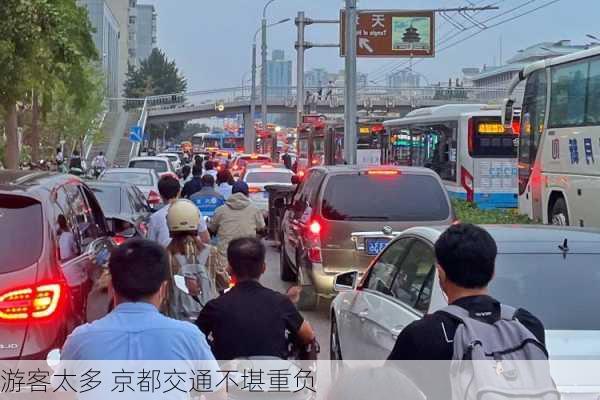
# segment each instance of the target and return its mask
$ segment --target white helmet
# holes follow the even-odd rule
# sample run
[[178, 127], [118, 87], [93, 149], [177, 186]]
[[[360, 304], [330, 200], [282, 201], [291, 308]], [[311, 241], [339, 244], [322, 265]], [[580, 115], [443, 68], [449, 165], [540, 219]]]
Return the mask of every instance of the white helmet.
[[184, 232], [197, 231], [200, 223], [200, 214], [196, 205], [188, 199], [177, 199], [169, 208], [167, 216], [167, 224], [170, 232]]

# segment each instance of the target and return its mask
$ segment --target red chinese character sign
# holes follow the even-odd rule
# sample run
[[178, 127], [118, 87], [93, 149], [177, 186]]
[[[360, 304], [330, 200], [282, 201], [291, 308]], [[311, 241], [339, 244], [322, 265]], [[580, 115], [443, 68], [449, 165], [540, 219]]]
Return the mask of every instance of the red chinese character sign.
[[[400, 58], [415, 57], [433, 57], [435, 53], [435, 15], [433, 11], [413, 11], [409, 12], [393, 11], [359, 11], [358, 15], [357, 36], [357, 57], [396, 57]], [[342, 9], [340, 17], [340, 48], [341, 56], [345, 56], [345, 14]]]

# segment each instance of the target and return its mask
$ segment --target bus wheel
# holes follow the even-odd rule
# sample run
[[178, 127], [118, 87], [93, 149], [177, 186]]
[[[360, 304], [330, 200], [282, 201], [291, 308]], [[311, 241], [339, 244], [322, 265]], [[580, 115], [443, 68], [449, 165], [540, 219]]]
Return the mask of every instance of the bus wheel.
[[568, 210], [564, 198], [560, 197], [555, 202], [552, 208], [550, 216], [550, 220], [552, 225], [569, 226], [569, 219]]

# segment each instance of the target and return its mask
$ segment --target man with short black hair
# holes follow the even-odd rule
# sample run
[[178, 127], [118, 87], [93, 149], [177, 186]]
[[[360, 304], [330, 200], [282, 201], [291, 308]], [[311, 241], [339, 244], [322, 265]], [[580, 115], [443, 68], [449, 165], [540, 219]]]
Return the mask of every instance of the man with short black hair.
[[[494, 276], [497, 247], [493, 237], [484, 229], [475, 225], [462, 223], [453, 225], [440, 235], [435, 245], [435, 252], [437, 260], [437, 272], [441, 289], [447, 297], [448, 304], [460, 307], [468, 311], [471, 317], [485, 323], [493, 324], [501, 318], [501, 304], [488, 294], [488, 286]], [[440, 310], [428, 315], [408, 325], [402, 330], [388, 359], [393, 360], [452, 360], [454, 355], [454, 338], [458, 327], [462, 322], [446, 311]], [[513, 316], [543, 344], [545, 340], [544, 326], [541, 321], [525, 309], [519, 308]], [[448, 398], [447, 386], [420, 382], [422, 388], [426, 387], [433, 392], [427, 394], [427, 398]], [[426, 376], [428, 372], [421, 372], [421, 376]], [[430, 366], [439, 364], [426, 364]]]
[[201, 179], [203, 170], [201, 164], [195, 164], [192, 169], [192, 178], [187, 182], [185, 184], [182, 190], [181, 197], [184, 198], [188, 198], [202, 189], [202, 184]]
[[[165, 205], [161, 209], [157, 211], [150, 217], [148, 233], [148, 239], [153, 240], [167, 247], [171, 240], [167, 223], [166, 218], [170, 205], [176, 201], [179, 195], [180, 189], [180, 185], [178, 181], [175, 177], [168, 175], [161, 177], [158, 183], [158, 189], [161, 197]], [[205, 243], [210, 242], [210, 236], [203, 218], [200, 214], [200, 224], [198, 228], [200, 239]]]
[[210, 160], [209, 160], [205, 162], [205, 171], [204, 175], [210, 175], [214, 178], [216, 179], [217, 172], [215, 168], [215, 164], [214, 161]]
[[61, 356], [63, 360], [215, 360], [204, 335], [190, 323], [169, 318], [161, 314], [158, 310], [164, 298], [169, 276], [169, 260], [166, 251], [158, 244], [148, 240], [134, 239], [126, 242], [113, 250], [109, 263], [115, 306], [114, 310], [104, 317], [91, 323], [76, 328], [64, 344]]
[[201, 312], [196, 323], [207, 336], [211, 335], [213, 339], [213, 349], [218, 359], [223, 360], [256, 356], [267, 356], [283, 358], [288, 357], [288, 343], [285, 336], [286, 329], [301, 344], [308, 344], [314, 340], [315, 335], [308, 322], [304, 320], [287, 296], [264, 287], [258, 281], [266, 269], [265, 260], [266, 249], [259, 239], [244, 237], [232, 240], [227, 250], [227, 256], [230, 272], [237, 283], [231, 290], [220, 297], [209, 302]]

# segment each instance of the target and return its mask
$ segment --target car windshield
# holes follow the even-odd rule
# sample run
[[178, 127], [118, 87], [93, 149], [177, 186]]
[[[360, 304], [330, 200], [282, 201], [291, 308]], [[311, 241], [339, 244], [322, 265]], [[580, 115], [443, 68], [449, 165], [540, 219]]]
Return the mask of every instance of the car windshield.
[[16, 271], [27, 267], [37, 262], [42, 251], [43, 233], [42, 207], [40, 203], [30, 198], [10, 195], [0, 195], [0, 274]]
[[275, 171], [271, 172], [261, 171], [259, 172], [249, 172], [246, 177], [246, 182], [251, 183], [259, 183], [257, 184], [266, 183], [272, 183], [291, 184], [291, 179], [294, 173], [288, 172]]
[[438, 180], [428, 175], [403, 174], [393, 175], [367, 175], [349, 174], [332, 176], [327, 183], [323, 198], [322, 213], [325, 218], [331, 220], [368, 220], [415, 221], [441, 221], [450, 217], [450, 209], [445, 192]]
[[171, 161], [173, 162], [177, 162], [179, 160], [178, 157], [179, 156], [173, 155], [162, 155], [162, 156], [167, 158]]
[[118, 187], [110, 187], [104, 186], [102, 187], [92, 187], [92, 190], [105, 214], [117, 214], [121, 213], [121, 189]]
[[565, 257], [559, 253], [554, 254], [499, 254], [497, 258], [495, 277], [490, 286], [490, 292], [496, 298], [508, 304], [526, 309], [542, 321], [546, 329], [555, 330], [600, 330], [600, 315], [597, 311], [598, 297], [598, 289], [600, 285], [600, 254], [569, 254]]
[[150, 174], [146, 173], [120, 172], [115, 172], [109, 171], [104, 174], [101, 179], [102, 180], [118, 182], [124, 182], [133, 184], [137, 185], [148, 186], [152, 185], [152, 178]]
[[156, 171], [157, 173], [161, 173], [168, 172], [167, 163], [166, 161], [156, 160], [135, 160], [130, 162], [129, 167], [132, 168], [141, 168], [152, 169]]

